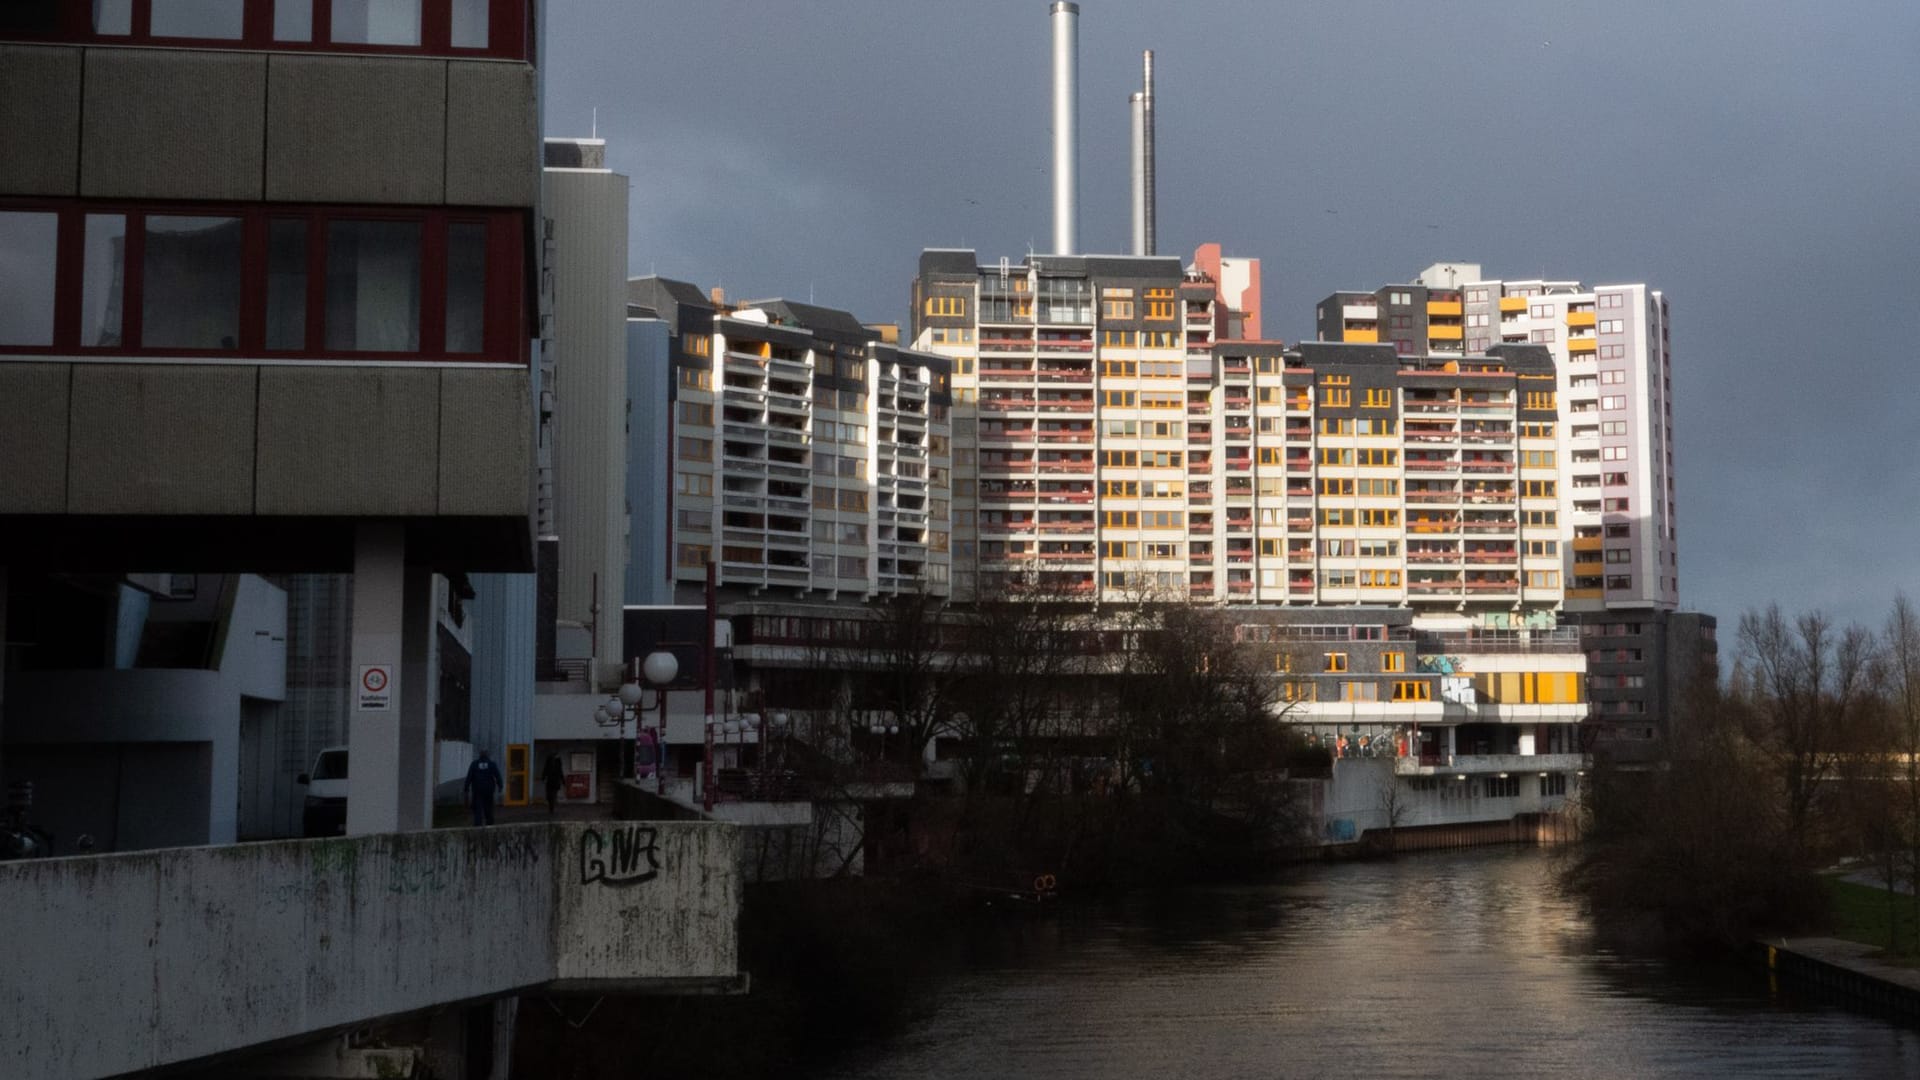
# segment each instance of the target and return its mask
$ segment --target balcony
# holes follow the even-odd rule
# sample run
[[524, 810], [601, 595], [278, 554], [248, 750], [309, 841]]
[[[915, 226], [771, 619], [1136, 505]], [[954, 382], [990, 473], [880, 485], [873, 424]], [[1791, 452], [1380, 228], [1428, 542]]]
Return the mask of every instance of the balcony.
[[1591, 768], [1591, 761], [1587, 755], [1575, 753], [1525, 755], [1515, 754], [1492, 755], [1428, 754], [1395, 758], [1395, 774], [1403, 776], [1428, 776], [1448, 774], [1528, 773], [1576, 771]]

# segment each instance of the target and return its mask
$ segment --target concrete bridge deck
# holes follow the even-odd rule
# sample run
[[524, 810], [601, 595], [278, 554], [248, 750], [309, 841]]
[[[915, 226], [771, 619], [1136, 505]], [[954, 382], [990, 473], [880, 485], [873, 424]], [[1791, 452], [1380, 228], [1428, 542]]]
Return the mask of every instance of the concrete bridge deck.
[[603, 821], [519, 825], [165, 850], [0, 864], [0, 938], [10, 955], [0, 967], [0, 1074], [13, 1080], [102, 1076], [185, 1063], [446, 1004], [542, 989], [701, 991], [737, 985], [737, 922], [741, 889], [734, 827], [711, 823]]

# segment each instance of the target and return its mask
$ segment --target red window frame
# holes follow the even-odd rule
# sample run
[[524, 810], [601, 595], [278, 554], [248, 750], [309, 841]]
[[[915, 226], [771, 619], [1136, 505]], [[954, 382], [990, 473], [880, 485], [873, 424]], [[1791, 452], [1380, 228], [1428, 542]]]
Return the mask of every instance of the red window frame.
[[[529, 358], [525, 255], [526, 213], [522, 210], [283, 204], [0, 199], [0, 210], [57, 214], [54, 336], [51, 346], [0, 345], [0, 353], [10, 356], [137, 357], [182, 357], [206, 359], [323, 361], [344, 363], [387, 362], [528, 364]], [[240, 316], [236, 349], [155, 348], [138, 345], [143, 328], [145, 219], [149, 214], [240, 218], [242, 227]], [[419, 350], [406, 352], [337, 350], [325, 348], [325, 290], [328, 224], [343, 221], [397, 221], [421, 224], [421, 258]], [[127, 240], [122, 248], [121, 345], [91, 348], [80, 343], [87, 215], [125, 215]], [[269, 223], [287, 219], [307, 222], [306, 313], [302, 348], [269, 350], [265, 345]], [[487, 227], [483, 293], [483, 341], [478, 353], [449, 353], [445, 350], [448, 225], [481, 222]]]
[[55, 29], [45, 33], [13, 32], [3, 35], [5, 40], [66, 42], [75, 44], [177, 47], [266, 51], [415, 55], [531, 60], [533, 37], [533, 5], [527, 0], [489, 0], [488, 44], [481, 48], [455, 48], [451, 43], [452, 0], [422, 0], [420, 45], [387, 45], [329, 41], [333, 0], [311, 0], [313, 24], [309, 42], [280, 41], [273, 39], [274, 0], [244, 0], [242, 33], [239, 39], [210, 39], [155, 36], [151, 33], [152, 0], [131, 0], [131, 29], [129, 34], [98, 34], [93, 29], [90, 3], [58, 0], [61, 8]]

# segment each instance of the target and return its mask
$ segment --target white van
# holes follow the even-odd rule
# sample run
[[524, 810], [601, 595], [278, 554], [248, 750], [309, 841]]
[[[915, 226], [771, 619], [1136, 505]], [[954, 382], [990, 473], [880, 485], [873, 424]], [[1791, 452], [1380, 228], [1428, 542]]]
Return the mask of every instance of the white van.
[[348, 786], [348, 749], [345, 745], [323, 748], [316, 757], [311, 773], [300, 773], [296, 781], [308, 789], [303, 812], [303, 835], [307, 837], [337, 836], [345, 833]]

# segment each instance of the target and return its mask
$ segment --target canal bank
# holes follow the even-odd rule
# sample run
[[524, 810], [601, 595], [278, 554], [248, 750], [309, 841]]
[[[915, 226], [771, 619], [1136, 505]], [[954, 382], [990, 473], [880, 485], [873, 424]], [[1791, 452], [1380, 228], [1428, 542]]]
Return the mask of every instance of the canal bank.
[[1883, 951], [1874, 946], [1836, 938], [1783, 938], [1755, 943], [1763, 955], [1770, 977], [1881, 1015], [1893, 1016], [1910, 1023], [1920, 1023], [1920, 969], [1900, 966], [1880, 958]]

